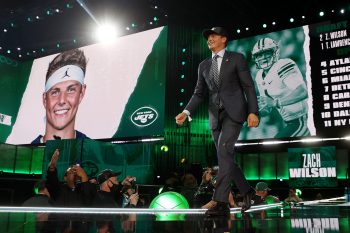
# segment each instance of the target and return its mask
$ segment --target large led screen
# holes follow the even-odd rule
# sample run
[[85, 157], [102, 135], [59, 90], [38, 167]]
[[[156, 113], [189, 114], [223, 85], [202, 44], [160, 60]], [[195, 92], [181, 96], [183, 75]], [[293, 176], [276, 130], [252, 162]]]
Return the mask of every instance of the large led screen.
[[349, 91], [350, 55], [350, 40], [348, 36], [348, 21], [340, 22], [324, 22], [319, 24], [311, 25], [235, 40], [229, 42], [227, 49], [231, 51], [236, 51], [244, 54], [248, 62], [255, 86], [258, 99], [260, 122], [259, 127], [250, 129], [245, 126], [240, 135], [240, 140], [276, 138], [285, 138], [315, 136], [328, 137], [343, 137], [349, 135], [348, 128], [350, 124], [349, 114], [350, 98]]
[[[99, 43], [79, 48], [83, 53], [87, 61], [85, 75], [81, 69], [74, 66], [65, 66], [50, 74], [46, 82], [47, 73], [51, 62], [62, 53], [36, 59], [32, 62], [25, 62], [14, 67], [4, 63], [0, 64], [0, 69], [4, 71], [1, 80], [5, 84], [0, 86], [0, 140], [12, 144], [24, 144], [45, 142], [45, 136], [50, 134], [63, 138], [75, 138], [86, 137], [94, 139], [144, 136], [163, 134], [164, 122], [164, 103], [166, 58], [167, 26], [154, 29], [118, 38], [114, 43]], [[64, 128], [68, 125], [72, 126], [73, 121], [74, 134], [64, 134]], [[62, 80], [69, 80], [65, 82], [83, 83], [86, 87], [79, 85], [64, 86]], [[62, 55], [61, 59], [56, 65], [60, 67], [59, 62], [64, 61], [69, 55]]]

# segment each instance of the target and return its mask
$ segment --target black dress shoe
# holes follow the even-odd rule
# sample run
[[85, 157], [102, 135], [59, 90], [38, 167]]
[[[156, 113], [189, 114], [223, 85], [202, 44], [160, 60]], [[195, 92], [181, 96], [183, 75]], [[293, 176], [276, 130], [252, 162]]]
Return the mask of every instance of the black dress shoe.
[[243, 198], [242, 212], [246, 211], [246, 210], [250, 209], [250, 208], [252, 204], [252, 200], [255, 195], [255, 191], [254, 190], [250, 190]]
[[228, 216], [230, 214], [230, 210], [228, 206], [228, 203], [218, 202], [217, 203], [217, 204], [211, 208], [208, 209], [205, 213], [206, 216]]

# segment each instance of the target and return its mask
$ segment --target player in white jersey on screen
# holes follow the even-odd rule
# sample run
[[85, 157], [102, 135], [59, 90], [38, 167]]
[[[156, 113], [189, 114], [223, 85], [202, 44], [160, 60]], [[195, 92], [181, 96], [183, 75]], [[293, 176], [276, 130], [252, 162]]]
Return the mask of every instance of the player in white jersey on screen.
[[305, 136], [311, 135], [307, 126], [307, 117], [308, 109], [307, 100], [308, 96], [306, 84], [298, 67], [294, 61], [288, 58], [281, 59], [279, 58], [280, 52], [279, 44], [270, 38], [264, 38], [257, 41], [252, 50], [252, 56], [258, 69], [255, 80], [259, 93], [258, 97], [259, 113], [262, 116], [269, 114], [273, 108], [276, 108], [284, 122], [284, 127], [278, 131], [274, 138]]

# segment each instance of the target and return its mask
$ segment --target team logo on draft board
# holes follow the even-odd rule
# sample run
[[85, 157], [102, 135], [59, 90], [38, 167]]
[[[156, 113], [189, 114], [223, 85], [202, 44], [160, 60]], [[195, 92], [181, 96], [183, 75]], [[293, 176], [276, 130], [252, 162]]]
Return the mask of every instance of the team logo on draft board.
[[131, 115], [131, 118], [130, 118], [133, 124], [140, 127], [145, 127], [150, 125], [155, 122], [155, 121], [158, 117], [158, 114], [156, 110], [150, 107], [142, 107], [138, 109]]

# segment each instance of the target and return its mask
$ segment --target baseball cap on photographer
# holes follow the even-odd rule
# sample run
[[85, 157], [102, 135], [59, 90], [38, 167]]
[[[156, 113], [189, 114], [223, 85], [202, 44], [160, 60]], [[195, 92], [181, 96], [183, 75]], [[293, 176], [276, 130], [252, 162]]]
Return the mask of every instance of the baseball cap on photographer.
[[208, 39], [209, 35], [214, 34], [216, 34], [227, 37], [228, 39], [228, 34], [226, 30], [222, 27], [214, 27], [210, 29], [205, 29], [202, 33], [205, 38]]
[[270, 191], [271, 189], [269, 188], [267, 183], [263, 182], [258, 182], [260, 183], [257, 183], [255, 188], [257, 192], [258, 191]]
[[101, 172], [97, 177], [97, 180], [99, 184], [101, 184], [107, 180], [112, 177], [115, 177], [121, 174], [121, 172], [114, 172], [110, 169], [106, 169], [102, 171]]

